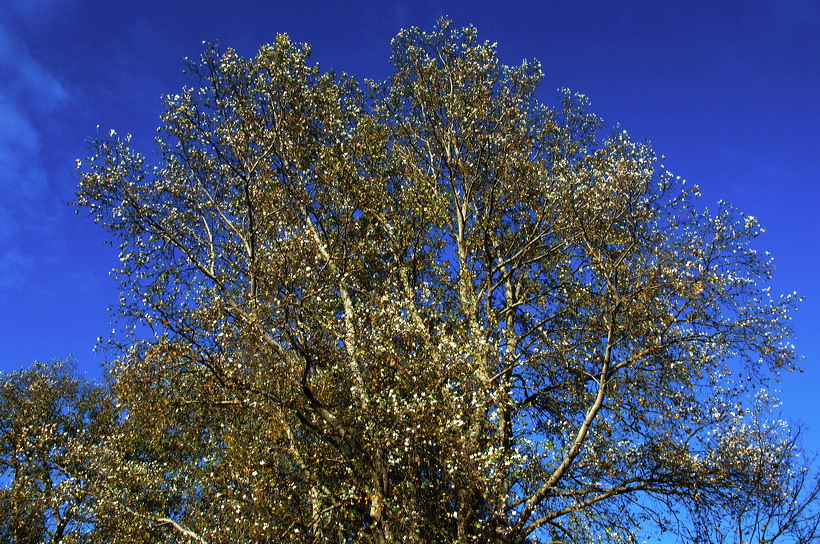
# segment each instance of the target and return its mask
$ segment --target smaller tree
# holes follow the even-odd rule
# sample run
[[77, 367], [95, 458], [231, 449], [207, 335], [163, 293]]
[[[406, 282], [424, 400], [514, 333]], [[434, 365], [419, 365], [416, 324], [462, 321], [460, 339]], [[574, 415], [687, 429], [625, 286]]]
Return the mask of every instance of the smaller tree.
[[115, 421], [113, 400], [106, 387], [89, 382], [75, 374], [75, 364], [70, 360], [55, 360], [48, 364], [36, 362], [29, 368], [6, 374], [0, 374], [0, 541], [12, 543], [46, 543], [75, 542], [77, 537], [92, 530], [94, 523], [94, 499], [87, 486], [90, 447], [101, 442], [111, 430]]

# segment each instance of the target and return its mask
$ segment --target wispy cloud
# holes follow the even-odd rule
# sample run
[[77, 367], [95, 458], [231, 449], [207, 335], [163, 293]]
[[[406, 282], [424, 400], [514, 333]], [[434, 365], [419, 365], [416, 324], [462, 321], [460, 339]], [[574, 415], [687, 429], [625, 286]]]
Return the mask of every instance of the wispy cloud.
[[65, 99], [67, 94], [63, 86], [58, 79], [33, 58], [30, 52], [23, 42], [8, 27], [0, 26], [0, 66], [8, 75], [8, 84], [4, 86], [2, 92], [6, 94], [14, 94], [23, 102], [31, 107], [48, 111]]
[[[62, 2], [40, 0], [34, 1], [12, 0], [4, 4], [5, 13], [0, 16], [0, 72], [3, 76], [3, 83], [0, 87], [0, 288], [7, 288], [23, 282], [30, 254], [24, 242], [28, 235], [48, 224], [42, 213], [42, 200], [48, 195], [48, 172], [44, 158], [43, 127], [47, 126], [51, 114], [67, 100], [68, 93], [60, 80], [32, 55], [18, 29], [29, 24], [42, 24], [47, 18], [48, 8]], [[38, 22], [34, 19], [38, 14], [41, 18]]]
[[0, 294], [3, 289], [16, 287], [24, 282], [26, 275], [30, 273], [31, 263], [19, 250], [14, 249], [4, 252], [0, 259]]
[[0, 187], [6, 199], [33, 198], [46, 189], [46, 174], [38, 158], [40, 150], [40, 139], [32, 120], [23, 109], [16, 106], [12, 98], [0, 92], [0, 163]]

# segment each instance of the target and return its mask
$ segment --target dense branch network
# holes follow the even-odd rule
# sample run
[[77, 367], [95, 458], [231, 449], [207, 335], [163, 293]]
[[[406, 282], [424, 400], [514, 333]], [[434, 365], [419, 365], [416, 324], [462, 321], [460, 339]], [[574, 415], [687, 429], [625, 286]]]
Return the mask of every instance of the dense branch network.
[[[477, 42], [476, 32], [442, 21], [435, 31], [405, 30], [394, 40], [391, 79], [361, 87], [354, 78], [325, 73], [308, 64], [309, 49], [281, 36], [250, 60], [212, 46], [190, 68], [197, 85], [167, 99], [159, 143], [161, 162], [152, 169], [126, 139], [97, 140], [80, 168], [79, 203], [120, 242], [123, 333], [113, 339], [123, 349], [111, 368], [115, 393], [129, 416], [103, 448], [120, 476], [99, 495], [127, 506], [135, 527], [152, 519], [200, 541], [377, 542], [629, 542], [644, 527], [670, 528], [677, 519], [693, 530], [705, 504], [747, 521], [752, 511], [777, 513], [793, 486], [783, 479], [794, 449], [784, 429], [760, 433], [771, 398], [761, 389], [767, 377], [794, 368], [787, 321], [793, 299], [768, 297], [771, 264], [749, 246], [759, 230], [755, 219], [723, 206], [714, 213], [698, 208], [696, 190], [665, 171], [650, 148], [617, 129], [607, 133], [583, 96], [563, 91], [560, 106], [550, 109], [535, 98], [542, 75], [538, 63], [502, 66], [492, 44]], [[765, 509], [731, 510], [739, 496]]]

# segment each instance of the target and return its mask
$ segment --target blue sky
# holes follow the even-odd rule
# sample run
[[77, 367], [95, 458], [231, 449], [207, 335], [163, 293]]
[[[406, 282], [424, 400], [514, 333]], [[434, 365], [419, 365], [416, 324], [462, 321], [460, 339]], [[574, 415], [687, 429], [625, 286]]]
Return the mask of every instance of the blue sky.
[[785, 415], [808, 423], [807, 444], [820, 450], [820, 415], [814, 406], [820, 379], [820, 341], [815, 337], [820, 313], [820, 121], [820, 4], [813, 0], [723, 1], [543, 1], [539, 2], [317, 1], [198, 1], [2, 0], [0, 27], [0, 370], [11, 371], [36, 361], [72, 354], [87, 373], [96, 377], [102, 356], [92, 352], [97, 337], [111, 331], [108, 307], [117, 303], [115, 284], [107, 272], [117, 264], [116, 250], [104, 245], [104, 233], [67, 205], [74, 193], [74, 160], [85, 155], [85, 139], [102, 130], [133, 134], [136, 145], [150, 152], [164, 93], [174, 93], [187, 83], [182, 58], [199, 56], [203, 41], [219, 41], [247, 56], [282, 32], [313, 47], [314, 59], [324, 68], [379, 80], [388, 76], [389, 41], [404, 26], [431, 28], [439, 17], [447, 14], [459, 25], [475, 24], [481, 39], [497, 42], [501, 60], [511, 65], [534, 57], [543, 63], [542, 101], [554, 104], [557, 88], [567, 87], [590, 96], [592, 107], [608, 124], [620, 123], [637, 140], [649, 139], [669, 169], [701, 187], [705, 206], [722, 199], [759, 218], [768, 231], [756, 245], [773, 253], [778, 268], [773, 290], [800, 293], [807, 298], [793, 320], [806, 372], [782, 381]]

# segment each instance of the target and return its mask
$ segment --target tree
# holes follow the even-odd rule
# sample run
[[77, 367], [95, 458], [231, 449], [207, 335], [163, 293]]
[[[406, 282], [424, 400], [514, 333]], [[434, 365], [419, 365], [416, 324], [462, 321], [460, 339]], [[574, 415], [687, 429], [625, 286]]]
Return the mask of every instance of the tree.
[[48, 364], [34, 363], [30, 368], [8, 374], [0, 374], [0, 505], [0, 535], [3, 541], [16, 544], [40, 542], [45, 543], [82, 542], [95, 523], [94, 498], [87, 486], [88, 451], [98, 445], [113, 426], [113, 405], [106, 389], [74, 376], [74, 362], [56, 360]]
[[[434, 31], [404, 30], [394, 39], [390, 80], [361, 86], [350, 76], [325, 73], [308, 63], [310, 49], [281, 36], [250, 60], [212, 45], [189, 68], [196, 85], [166, 99], [156, 168], [130, 146], [130, 137], [93, 140], [91, 156], [80, 163], [78, 200], [120, 243], [122, 333], [111, 339], [120, 350], [111, 370], [131, 427], [121, 469], [119, 488], [135, 526], [160, 519], [182, 540], [256, 542], [631, 542], [648, 527], [675, 529], [676, 511], [700, 503], [728, 507], [728, 498], [743, 493], [752, 504], [778, 505], [781, 462], [794, 447], [781, 429], [759, 434], [756, 417], [772, 400], [759, 390], [795, 361], [787, 321], [794, 297], [769, 297], [770, 262], [750, 245], [760, 231], [756, 220], [722, 204], [713, 213], [698, 206], [697, 191], [659, 166], [654, 151], [617, 129], [607, 132], [582, 95], [565, 91], [554, 109], [535, 99], [542, 74], [536, 61], [509, 68], [499, 63], [493, 44], [477, 42], [474, 28], [458, 29], [444, 19]], [[131, 473], [145, 483], [128, 502]]]

